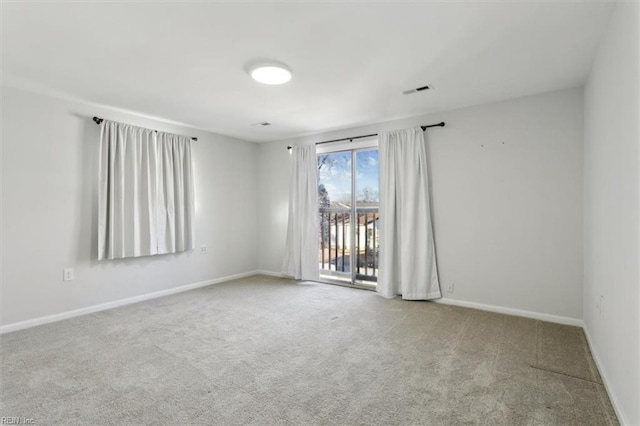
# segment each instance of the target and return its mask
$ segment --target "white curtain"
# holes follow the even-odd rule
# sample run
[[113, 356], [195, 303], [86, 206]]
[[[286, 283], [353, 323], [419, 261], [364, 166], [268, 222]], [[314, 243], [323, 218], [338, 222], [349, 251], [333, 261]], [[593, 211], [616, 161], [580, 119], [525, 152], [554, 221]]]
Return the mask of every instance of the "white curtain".
[[377, 290], [382, 296], [390, 298], [400, 294], [403, 299], [416, 300], [427, 300], [441, 297], [437, 271], [429, 197], [429, 185], [425, 142], [422, 129], [418, 128], [379, 133], [380, 223], [380, 245], [379, 272]]
[[115, 122], [104, 120], [101, 125], [99, 170], [98, 233], [98, 258], [102, 260], [181, 252], [194, 249], [195, 241], [195, 210], [191, 148], [191, 138], [169, 134]]
[[282, 274], [304, 280], [319, 280], [318, 249], [318, 231], [317, 178], [317, 162], [315, 144], [310, 145], [296, 146], [292, 148], [292, 162], [290, 179], [288, 225], [284, 260], [282, 267]]

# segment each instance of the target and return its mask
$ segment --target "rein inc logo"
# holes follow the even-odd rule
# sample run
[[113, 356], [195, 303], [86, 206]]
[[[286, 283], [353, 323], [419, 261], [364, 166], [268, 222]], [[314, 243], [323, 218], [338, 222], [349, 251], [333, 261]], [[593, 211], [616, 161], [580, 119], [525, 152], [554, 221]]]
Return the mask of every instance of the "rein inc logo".
[[35, 425], [36, 423], [35, 419], [33, 418], [21, 417], [0, 417], [0, 425]]

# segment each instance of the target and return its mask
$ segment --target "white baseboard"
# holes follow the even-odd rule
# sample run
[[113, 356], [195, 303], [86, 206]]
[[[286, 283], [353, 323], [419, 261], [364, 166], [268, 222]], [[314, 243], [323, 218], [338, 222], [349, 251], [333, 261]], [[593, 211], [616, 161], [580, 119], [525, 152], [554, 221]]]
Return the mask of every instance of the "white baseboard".
[[32, 319], [0, 326], [0, 334], [3, 334], [54, 322], [79, 316], [115, 308], [122, 306], [162, 297], [219, 283], [264, 273], [261, 271], [251, 271], [247, 272], [199, 282], [159, 291], [140, 295], [101, 304]]
[[603, 384], [611, 402], [615, 412], [621, 425], [629, 425], [632, 424], [628, 422], [622, 412], [615, 393], [612, 388], [604, 370], [598, 352], [592, 342], [586, 323], [583, 327], [584, 333], [590, 350], [603, 382]]
[[[541, 313], [517, 309], [460, 300], [447, 298], [430, 300], [433, 302], [471, 308], [486, 311], [535, 319], [550, 322], [581, 327], [584, 326], [583, 321], [580, 319]], [[256, 273], [259, 274], [277, 277], [285, 277], [282, 273], [265, 270], [257, 270]]]
[[[169, 289], [96, 305], [33, 319], [0, 326], [0, 334], [6, 333], [79, 316], [100, 311], [111, 309], [130, 304], [178, 293], [206, 286], [259, 274], [276, 277], [284, 277], [281, 273], [265, 270], [256, 270], [247, 272], [204, 281], [185, 285]], [[584, 327], [583, 321], [578, 319], [497, 306], [445, 298], [433, 300], [433, 302], [477, 309], [487, 311], [530, 318], [562, 324]]]
[[[486, 311], [535, 319], [550, 322], [580, 327], [584, 327], [583, 321], [580, 319], [541, 313], [517, 309], [479, 303], [447, 298], [430, 300], [433, 302], [471, 308]], [[255, 274], [259, 274], [277, 277], [285, 277], [283, 274], [276, 272], [265, 270], [257, 270]]]
[[580, 327], [584, 327], [583, 321], [580, 319], [541, 313], [530, 311], [505, 307], [472, 302], [446, 298], [431, 300], [433, 302], [457, 306], [472, 308], [480, 310], [510, 315], [525, 317], [544, 321]]
[[271, 276], [281, 278], [285, 277], [282, 273], [270, 271], [268, 270], [256, 270], [255, 273], [256, 274]]

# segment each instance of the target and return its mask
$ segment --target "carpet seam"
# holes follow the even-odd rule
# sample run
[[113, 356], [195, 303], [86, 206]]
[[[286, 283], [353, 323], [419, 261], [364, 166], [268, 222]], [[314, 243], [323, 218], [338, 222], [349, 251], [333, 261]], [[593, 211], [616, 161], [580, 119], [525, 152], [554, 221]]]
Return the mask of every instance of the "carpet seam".
[[588, 382], [593, 383], [598, 385], [602, 385], [604, 384], [593, 380], [587, 379], [573, 375], [559, 371], [538, 366], [529, 364], [531, 365], [528, 365], [532, 368], [561, 375]]

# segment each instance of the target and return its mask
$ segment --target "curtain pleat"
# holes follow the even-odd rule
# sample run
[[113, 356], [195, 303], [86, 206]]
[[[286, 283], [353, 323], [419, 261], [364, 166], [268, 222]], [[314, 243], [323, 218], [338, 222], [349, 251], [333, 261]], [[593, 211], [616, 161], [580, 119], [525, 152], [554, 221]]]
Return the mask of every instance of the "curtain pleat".
[[297, 279], [308, 280], [319, 280], [318, 247], [318, 231], [317, 178], [317, 162], [315, 144], [310, 145], [296, 146], [292, 148], [292, 161], [290, 181], [288, 221], [288, 225], [284, 259], [282, 269], [283, 274]]
[[[193, 188], [193, 175], [191, 165], [191, 144], [189, 139], [178, 135], [158, 133], [158, 138], [160, 154], [163, 166], [160, 192], [159, 198], [163, 198], [163, 202], [159, 204], [159, 253], [166, 253], [180, 252], [193, 249], [195, 245], [195, 223], [193, 215], [195, 208], [195, 202]], [[190, 143], [183, 143], [186, 139]]]
[[441, 297], [440, 287], [438, 279], [429, 196], [429, 183], [425, 142], [422, 129], [418, 128], [379, 133], [380, 225], [380, 260], [377, 290], [382, 296], [390, 298], [399, 295], [408, 300], [427, 300]]
[[[195, 242], [194, 216], [195, 210], [190, 138], [158, 132], [152, 130], [104, 120], [101, 126], [99, 171], [98, 256], [99, 260], [144, 256], [190, 250], [194, 248]], [[179, 215], [174, 213], [179, 208]]]

